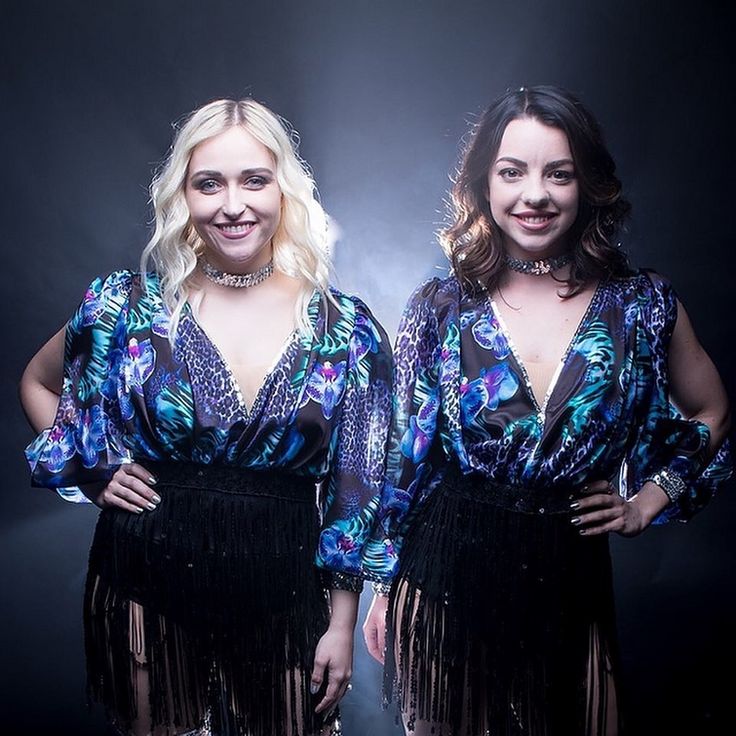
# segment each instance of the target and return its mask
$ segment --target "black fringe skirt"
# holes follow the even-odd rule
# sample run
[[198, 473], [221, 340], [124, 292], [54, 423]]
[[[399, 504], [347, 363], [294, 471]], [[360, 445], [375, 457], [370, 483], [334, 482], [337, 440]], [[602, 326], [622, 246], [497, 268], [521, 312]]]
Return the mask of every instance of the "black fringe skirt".
[[252, 736], [310, 736], [324, 732], [329, 724], [313, 711], [319, 696], [310, 696], [309, 683], [316, 644], [329, 622], [327, 595], [313, 561], [319, 530], [315, 483], [309, 479], [280, 474], [191, 464], [145, 464], [158, 479], [156, 491], [162, 500], [155, 510], [136, 514], [110, 507], [101, 512], [91, 548], [84, 606], [89, 698], [104, 705], [113, 724], [126, 733], [139, 718], [168, 735], [207, 725], [213, 734]]
[[453, 465], [422, 508], [404, 540], [399, 571], [390, 593], [384, 686], [386, 701], [396, 694], [409, 733], [479, 736], [584, 736], [620, 733], [613, 684], [616, 658], [611, 566], [606, 536], [583, 537], [570, 522], [570, 489], [533, 490], [496, 485], [477, 475], [465, 476]]

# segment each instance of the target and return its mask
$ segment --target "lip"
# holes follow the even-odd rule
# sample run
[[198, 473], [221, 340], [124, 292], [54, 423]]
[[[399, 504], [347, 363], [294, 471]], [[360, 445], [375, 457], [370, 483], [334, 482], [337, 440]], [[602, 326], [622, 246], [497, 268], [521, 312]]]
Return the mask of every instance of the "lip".
[[256, 225], [255, 221], [243, 221], [241, 222], [213, 223], [215, 227], [222, 236], [228, 239], [233, 240], [241, 239], [246, 237], [252, 232]]
[[511, 213], [511, 215], [523, 229], [529, 232], [540, 232], [548, 229], [552, 222], [558, 217], [558, 213], [543, 211], [522, 211], [524, 212]]

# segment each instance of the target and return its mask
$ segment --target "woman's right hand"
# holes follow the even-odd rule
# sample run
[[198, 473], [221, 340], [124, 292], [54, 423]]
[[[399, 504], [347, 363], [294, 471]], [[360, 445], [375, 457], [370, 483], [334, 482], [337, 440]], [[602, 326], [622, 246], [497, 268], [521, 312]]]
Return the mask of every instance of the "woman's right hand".
[[120, 466], [106, 486], [95, 495], [90, 493], [88, 497], [101, 508], [117, 507], [130, 512], [137, 513], [155, 509], [161, 499], [150, 487], [157, 482], [151, 473], [141, 466], [135, 463], [125, 463]]
[[386, 622], [386, 615], [388, 604], [388, 596], [374, 595], [368, 614], [362, 628], [365, 642], [370, 655], [380, 663], [384, 665]]

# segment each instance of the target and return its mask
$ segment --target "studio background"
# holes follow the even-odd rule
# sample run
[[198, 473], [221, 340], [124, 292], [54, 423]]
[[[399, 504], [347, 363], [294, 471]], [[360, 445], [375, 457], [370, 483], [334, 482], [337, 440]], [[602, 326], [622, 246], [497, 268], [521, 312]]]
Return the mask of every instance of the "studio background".
[[[171, 122], [211, 99], [252, 95], [290, 120], [302, 136], [301, 153], [314, 170], [324, 204], [342, 230], [335, 257], [337, 285], [364, 298], [393, 335], [404, 302], [416, 284], [445, 265], [433, 235], [442, 220], [448, 179], [469, 121], [507, 87], [545, 83], [563, 85], [579, 95], [601, 120], [634, 211], [625, 241], [635, 264], [654, 267], [673, 281], [703, 343], [720, 370], [733, 402], [736, 392], [733, 316], [733, 238], [734, 166], [730, 96], [735, 68], [731, 52], [733, 21], [710, 0], [681, 5], [642, 0], [371, 1], [125, 0], [58, 2], [3, 2], [0, 10], [2, 69], [3, 268], [2, 463], [5, 475], [0, 503], [0, 618], [0, 731], [4, 734], [105, 734], [102, 713], [85, 709], [81, 595], [96, 510], [67, 505], [51, 492], [30, 488], [21, 449], [32, 439], [17, 401], [17, 380], [34, 351], [65, 322], [94, 276], [135, 265], [148, 234], [147, 184], [172, 140]], [[637, 539], [612, 538], [620, 631], [632, 734], [721, 734], [729, 730], [734, 685], [736, 598], [730, 572], [736, 569], [733, 536], [735, 502], [732, 484], [691, 524], [652, 529]], [[378, 710], [380, 669], [366, 654], [358, 631], [352, 691], [342, 704], [345, 736], [394, 736], [394, 714]]]

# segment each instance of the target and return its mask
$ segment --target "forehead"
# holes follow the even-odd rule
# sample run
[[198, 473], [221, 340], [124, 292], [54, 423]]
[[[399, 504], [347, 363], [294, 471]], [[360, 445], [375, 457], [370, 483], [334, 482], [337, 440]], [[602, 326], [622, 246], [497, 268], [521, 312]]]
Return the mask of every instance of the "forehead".
[[502, 137], [496, 159], [507, 156], [529, 162], [542, 159], [550, 161], [572, 157], [568, 139], [565, 133], [558, 128], [547, 125], [533, 118], [519, 118], [511, 121], [507, 126]]
[[242, 126], [233, 126], [227, 130], [200, 143], [193, 150], [190, 160], [189, 168], [193, 171], [203, 169], [226, 171], [231, 169], [239, 171], [248, 168], [270, 168], [274, 166], [274, 159], [269, 149], [267, 148]]

